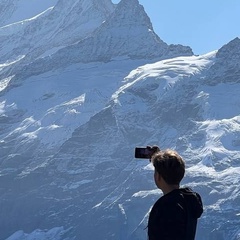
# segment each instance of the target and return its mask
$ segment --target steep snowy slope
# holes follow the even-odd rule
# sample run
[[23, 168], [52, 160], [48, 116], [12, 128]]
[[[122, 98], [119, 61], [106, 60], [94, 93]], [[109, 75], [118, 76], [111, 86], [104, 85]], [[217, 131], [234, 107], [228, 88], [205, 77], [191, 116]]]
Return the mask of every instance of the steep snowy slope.
[[36, 0], [10, 0], [12, 1], [6, 0], [1, 0], [0, 3], [0, 10], [1, 14], [0, 23], [0, 27], [11, 24], [28, 19], [32, 18], [48, 9], [48, 8], [52, 7], [56, 4], [57, 0], [44, 0], [40, 1]]
[[114, 6], [110, 0], [101, 1], [101, 5], [97, 0], [81, 0], [65, 1], [59, 0], [54, 8], [50, 9], [42, 14], [30, 19], [11, 24], [0, 28], [0, 44], [1, 63], [5, 62], [10, 59], [12, 61], [22, 56], [27, 58], [23, 60], [30, 62], [37, 57], [47, 56], [57, 51], [57, 50], [84, 38], [94, 31], [114, 10]]

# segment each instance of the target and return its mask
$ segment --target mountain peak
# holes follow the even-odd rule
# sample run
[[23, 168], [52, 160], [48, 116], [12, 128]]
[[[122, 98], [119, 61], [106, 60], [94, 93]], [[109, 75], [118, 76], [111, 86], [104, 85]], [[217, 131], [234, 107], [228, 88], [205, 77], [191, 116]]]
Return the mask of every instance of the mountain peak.
[[[28, 55], [32, 60], [44, 55], [45, 52], [56, 52], [57, 49], [67, 46], [81, 40], [89, 35], [94, 31], [111, 15], [115, 8], [115, 5], [109, 0], [102, 0], [101, 3], [96, 0], [72, 0], [70, 3], [63, 0], [59, 0], [51, 11], [47, 12], [44, 16], [38, 16], [33, 19], [24, 21], [7, 26], [3, 29], [0, 28], [0, 49], [1, 61], [5, 61], [10, 59], [13, 61], [20, 56], [25, 55], [24, 56]], [[7, 39], [9, 47], [5, 49], [5, 39]]]
[[192, 55], [192, 51], [188, 47], [187, 51], [184, 46], [173, 46], [169, 47], [166, 43], [162, 41], [154, 31], [151, 22], [142, 5], [139, 4], [138, 0], [122, 0], [116, 7], [114, 11], [99, 28], [88, 37], [76, 44], [63, 49], [56, 53], [54, 57], [56, 62], [59, 64], [66, 64], [80, 62], [109, 61], [113, 58], [123, 56], [133, 59], [142, 59], [165, 58], [169, 55]]
[[[18, 55], [24, 51], [28, 51], [27, 55], [21, 61], [20, 68], [15, 68], [15, 78], [22, 79], [30, 75], [37, 75], [50, 70], [68, 66], [80, 62], [84, 63], [93, 62], [106, 62], [117, 57], [124, 57], [132, 59], [162, 59], [171, 57], [193, 55], [192, 50], [188, 47], [177, 45], [169, 45], [161, 40], [158, 35], [154, 32], [151, 22], [142, 5], [139, 4], [138, 0], [122, 0], [119, 4], [115, 5], [109, 0], [103, 0], [100, 5], [99, 0], [74, 0], [70, 3], [66, 3], [62, 0], [59, 0], [49, 15], [44, 19], [40, 19], [37, 23], [33, 23], [25, 30], [24, 34], [26, 41], [35, 43], [31, 45], [31, 52], [28, 45], [21, 42], [18, 48], [19, 49]], [[22, 44], [28, 49], [21, 48]], [[48, 32], [52, 34], [45, 34]]]
[[216, 59], [215, 63], [211, 66], [211, 70], [206, 81], [208, 81], [208, 84], [215, 85], [221, 83], [233, 83], [240, 82], [240, 79], [235, 76], [240, 76], [240, 68], [239, 64], [240, 60], [240, 40], [238, 37], [226, 44], [221, 48], [220, 48], [216, 54]]
[[89, 9], [93, 10], [94, 9], [101, 9], [102, 12], [105, 12], [103, 11], [104, 9], [106, 13], [112, 12], [114, 8], [114, 4], [110, 1], [112, 0], [101, 0], [101, 2], [97, 0], [72, 0], [71, 3], [68, 4], [67, 5], [65, 0], [59, 0], [56, 5], [55, 8], [60, 10], [61, 12], [62, 10], [62, 9], [67, 7], [71, 8], [76, 11], [79, 11], [79, 8], [81, 12]]
[[129, 25], [133, 23], [136, 25], [136, 23], [145, 25], [149, 27], [149, 29], [153, 30], [152, 25], [152, 24], [142, 5], [140, 5], [138, 0], [122, 0], [117, 6], [115, 13], [115, 18], [120, 17], [121, 23], [121, 24], [125, 24]]
[[0, 23], [0, 27], [11, 24], [28, 19], [32, 18], [48, 9], [48, 8], [52, 7], [56, 4], [57, 0], [42, 0], [38, 1], [26, 0], [11, 0], [13, 1], [5, 0], [1, 0], [0, 3], [0, 10], [1, 14]]
[[232, 59], [234, 58], [238, 58], [240, 61], [240, 40], [237, 36], [236, 38], [232, 40], [219, 49], [216, 55], [217, 58], [224, 58], [224, 59], [228, 58]]

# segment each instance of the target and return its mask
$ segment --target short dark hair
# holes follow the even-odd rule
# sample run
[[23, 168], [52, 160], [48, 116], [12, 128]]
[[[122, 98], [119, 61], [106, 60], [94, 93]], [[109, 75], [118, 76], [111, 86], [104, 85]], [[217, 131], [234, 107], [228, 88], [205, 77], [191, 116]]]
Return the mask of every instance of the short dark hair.
[[183, 177], [184, 177], [185, 171], [185, 163], [181, 156], [175, 151], [170, 149], [168, 149], [163, 151], [159, 151], [152, 156], [151, 160], [155, 169], [162, 177], [165, 181], [167, 183], [172, 185], [179, 184]]

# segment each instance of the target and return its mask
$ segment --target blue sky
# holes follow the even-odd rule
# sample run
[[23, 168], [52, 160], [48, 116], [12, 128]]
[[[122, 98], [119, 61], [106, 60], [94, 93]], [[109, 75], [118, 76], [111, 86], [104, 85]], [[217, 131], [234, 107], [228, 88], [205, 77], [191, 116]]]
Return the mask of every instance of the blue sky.
[[[198, 0], [200, 1], [188, 0], [138, 0], [144, 6], [145, 10], [150, 18], [154, 29], [160, 38], [168, 44], [180, 44], [190, 46], [195, 54], [203, 54], [220, 48], [225, 44], [237, 37], [240, 37], [240, 0]], [[118, 3], [120, 0], [113, 0], [114, 3]]]

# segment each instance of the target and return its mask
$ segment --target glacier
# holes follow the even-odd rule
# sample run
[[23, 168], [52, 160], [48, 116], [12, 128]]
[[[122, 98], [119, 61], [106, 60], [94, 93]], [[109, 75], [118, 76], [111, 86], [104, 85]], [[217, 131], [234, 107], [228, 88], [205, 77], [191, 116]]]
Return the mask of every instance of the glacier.
[[[84, 239], [142, 240], [147, 239], [147, 228], [148, 214], [153, 204], [162, 194], [154, 185], [153, 168], [148, 161], [134, 159], [134, 147], [156, 144], [163, 148], [172, 148], [178, 151], [186, 161], [186, 176], [181, 184], [191, 187], [202, 195], [204, 206], [204, 213], [199, 221], [196, 240], [240, 240], [240, 163], [240, 100], [239, 95], [240, 85], [240, 41], [237, 37], [217, 50], [197, 57], [188, 46], [167, 44], [155, 33], [149, 18], [137, 0], [123, 0], [118, 4], [114, 4], [109, 0], [100, 1], [95, 0], [53, 1], [37, 1], [39, 8], [29, 8], [27, 16], [22, 13], [24, 4], [30, 5], [30, 1], [16, 0], [10, 5], [9, 1], [2, 1], [1, 9], [9, 9], [8, 16], [1, 21], [0, 32], [1, 45], [0, 80], [0, 207], [2, 216], [0, 220], [0, 239], [15, 240], [48, 239], [63, 240]], [[9, 22], [12, 15], [13, 22]]]

